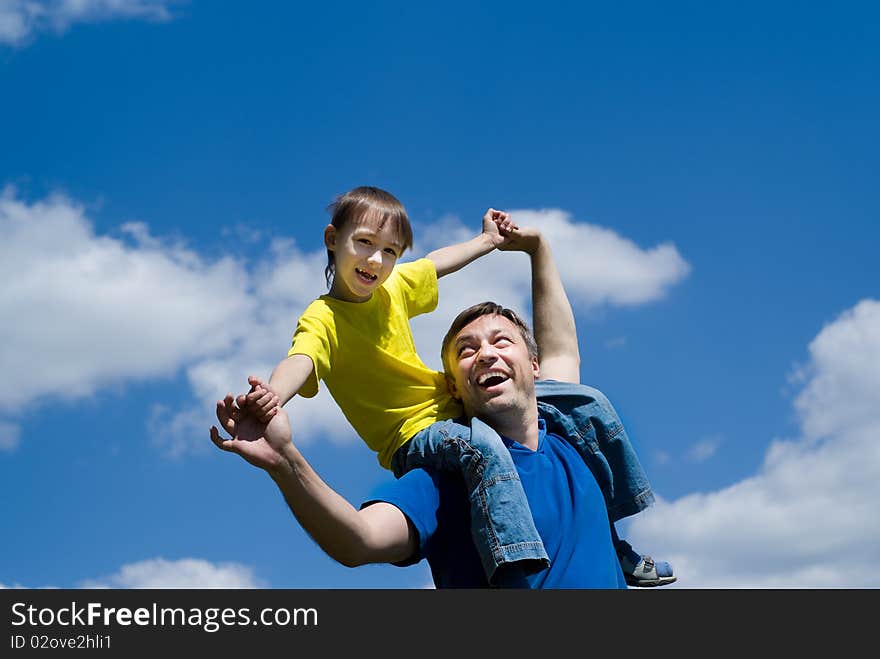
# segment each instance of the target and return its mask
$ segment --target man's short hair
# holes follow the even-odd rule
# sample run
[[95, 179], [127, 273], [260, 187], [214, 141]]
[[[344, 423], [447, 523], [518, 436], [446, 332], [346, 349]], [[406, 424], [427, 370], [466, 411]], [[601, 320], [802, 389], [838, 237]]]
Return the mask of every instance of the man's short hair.
[[499, 315], [511, 321], [518, 329], [526, 344], [530, 357], [538, 359], [538, 348], [531, 330], [526, 322], [514, 311], [492, 301], [486, 301], [472, 306], [459, 313], [453, 321], [443, 340], [441, 348], [441, 358], [446, 375], [451, 375], [452, 371], [448, 359], [448, 350], [453, 340], [463, 328], [480, 317], [488, 315]]

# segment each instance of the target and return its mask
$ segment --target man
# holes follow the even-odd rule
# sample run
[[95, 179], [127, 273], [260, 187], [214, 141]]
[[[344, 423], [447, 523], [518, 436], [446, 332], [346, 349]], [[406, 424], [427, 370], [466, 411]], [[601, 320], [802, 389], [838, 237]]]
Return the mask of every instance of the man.
[[[579, 385], [579, 354], [573, 314], [546, 241], [534, 230], [520, 229], [504, 249], [525, 251], [531, 258], [535, 338], [515, 313], [492, 303], [476, 305], [458, 315], [444, 341], [442, 355], [451, 393], [462, 401], [466, 416], [495, 430], [508, 446], [532, 509], [533, 516], [552, 563], [538, 573], [505, 572], [497, 581], [502, 586], [550, 588], [622, 588], [626, 583], [620, 564], [627, 570], [626, 580], [637, 585], [661, 585], [675, 580], [668, 566], [638, 556], [629, 549], [619, 561], [616, 535], [610, 522], [642, 510], [654, 498], [613, 408], [599, 391]], [[240, 411], [230, 394], [218, 404], [218, 419], [234, 439], [223, 440], [213, 426], [210, 435], [219, 448], [236, 453], [271, 475], [300, 524], [331, 557], [348, 566], [380, 562], [407, 564], [428, 558], [437, 587], [483, 587], [487, 585], [470, 533], [467, 494], [461, 481], [447, 473], [413, 470], [384, 488], [358, 511], [324, 483], [291, 441], [289, 422], [283, 410], [265, 426]], [[251, 377], [256, 397], [260, 395], [262, 382]]]

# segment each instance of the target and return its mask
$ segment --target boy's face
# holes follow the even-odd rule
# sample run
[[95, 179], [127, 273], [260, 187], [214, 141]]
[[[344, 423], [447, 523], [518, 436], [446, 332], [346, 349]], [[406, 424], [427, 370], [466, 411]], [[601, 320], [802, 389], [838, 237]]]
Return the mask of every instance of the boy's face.
[[461, 400], [466, 414], [488, 420], [502, 414], [524, 410], [535, 405], [534, 383], [539, 374], [538, 359], [529, 354], [528, 347], [516, 325], [504, 316], [491, 314], [479, 317], [461, 329], [449, 345], [446, 362], [450, 369], [447, 375], [450, 392], [454, 397]]
[[353, 302], [363, 302], [369, 300], [374, 290], [387, 280], [404, 248], [397, 240], [397, 232], [392, 222], [386, 222], [382, 227], [376, 220], [365, 219], [359, 222], [350, 222], [339, 230], [329, 224], [325, 230], [325, 244], [328, 250], [333, 252], [335, 272], [329, 295], [338, 299]]

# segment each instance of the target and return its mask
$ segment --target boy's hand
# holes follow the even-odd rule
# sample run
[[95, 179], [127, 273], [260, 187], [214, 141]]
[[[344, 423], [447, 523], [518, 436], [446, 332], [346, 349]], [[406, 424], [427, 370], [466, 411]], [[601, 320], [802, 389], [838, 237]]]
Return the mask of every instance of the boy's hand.
[[489, 208], [483, 217], [482, 224], [482, 232], [489, 240], [495, 248], [501, 249], [507, 239], [507, 235], [519, 228], [511, 221], [509, 213], [491, 208]]
[[246, 394], [239, 395], [235, 401], [239, 409], [254, 416], [262, 423], [268, 423], [280, 410], [280, 401], [277, 395], [269, 389], [267, 385], [254, 376], [249, 376], [248, 380], [252, 389]]

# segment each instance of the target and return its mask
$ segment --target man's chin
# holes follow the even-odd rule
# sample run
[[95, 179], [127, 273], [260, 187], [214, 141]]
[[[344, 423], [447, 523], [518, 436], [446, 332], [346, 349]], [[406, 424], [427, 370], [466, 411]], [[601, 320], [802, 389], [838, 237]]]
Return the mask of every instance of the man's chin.
[[480, 417], [501, 413], [515, 407], [513, 398], [509, 396], [505, 396], [502, 392], [499, 392], [491, 396], [484, 396], [477, 400], [465, 405], [466, 415]]

